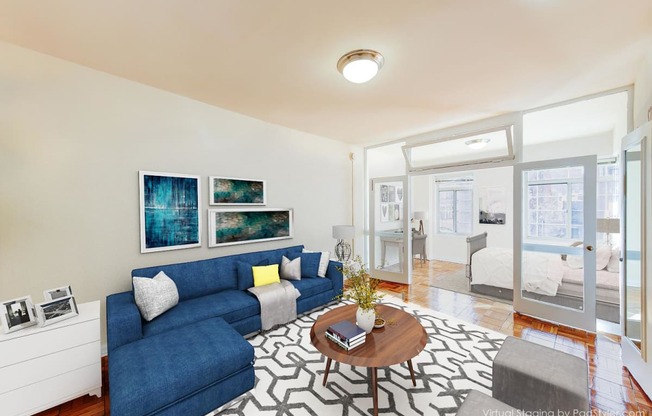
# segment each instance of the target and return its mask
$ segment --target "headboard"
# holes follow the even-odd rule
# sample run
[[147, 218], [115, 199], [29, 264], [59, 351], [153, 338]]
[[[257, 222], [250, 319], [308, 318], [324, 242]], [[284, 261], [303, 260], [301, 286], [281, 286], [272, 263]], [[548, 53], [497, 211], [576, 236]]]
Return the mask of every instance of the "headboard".
[[466, 237], [467, 247], [466, 272], [466, 276], [469, 280], [469, 284], [472, 279], [471, 267], [471, 263], [472, 255], [476, 252], [482, 249], [487, 247], [487, 232], [486, 232], [473, 236]]

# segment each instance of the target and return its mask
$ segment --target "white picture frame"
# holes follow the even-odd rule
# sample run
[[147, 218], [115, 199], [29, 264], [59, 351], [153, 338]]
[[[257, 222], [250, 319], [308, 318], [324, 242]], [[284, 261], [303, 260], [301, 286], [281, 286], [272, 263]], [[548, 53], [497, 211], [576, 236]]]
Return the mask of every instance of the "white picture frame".
[[217, 176], [209, 176], [209, 184], [208, 188], [209, 196], [209, 205], [216, 206], [230, 206], [234, 205], [253, 206], [265, 206], [267, 203], [267, 189], [265, 180], [227, 177]]
[[8, 333], [20, 330], [37, 324], [37, 319], [34, 313], [34, 306], [32, 302], [31, 296], [24, 296], [22, 297], [0, 302], [0, 319], [2, 327], [4, 333]]
[[75, 300], [73, 296], [69, 296], [67, 297], [58, 299], [37, 304], [36, 307], [36, 312], [40, 326], [46, 326], [80, 315]]
[[70, 285], [66, 286], [50, 289], [43, 291], [44, 301], [51, 301], [66, 297], [73, 295], [72, 290]]
[[208, 247], [215, 247], [289, 239], [293, 238], [293, 210], [289, 208], [274, 208], [252, 209], [242, 208], [238, 209], [208, 209]]
[[201, 177], [197, 175], [144, 171], [139, 171], [140, 223], [141, 253], [145, 253], [201, 247], [201, 211], [202, 207], [201, 192]]

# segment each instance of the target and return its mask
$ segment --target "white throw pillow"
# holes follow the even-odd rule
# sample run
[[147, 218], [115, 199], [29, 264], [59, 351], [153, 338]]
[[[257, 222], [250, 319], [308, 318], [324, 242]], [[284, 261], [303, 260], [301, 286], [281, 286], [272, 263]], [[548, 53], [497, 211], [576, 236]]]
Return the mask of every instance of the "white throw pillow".
[[134, 295], [136, 303], [140, 311], [142, 316], [146, 321], [150, 321], [178, 304], [179, 297], [177, 288], [173, 280], [168, 277], [162, 270], [153, 278], [133, 277]]
[[614, 247], [611, 251], [611, 255], [609, 259], [609, 261], [607, 265], [606, 270], [613, 273], [619, 273], [620, 269], [620, 250], [618, 247]]
[[330, 253], [328, 252], [315, 251], [303, 249], [304, 254], [305, 253], [321, 253], [321, 254], [318, 271], [317, 274], [318, 277], [326, 277], [326, 274], [328, 267], [330, 259]]
[[301, 280], [301, 259], [302, 258], [298, 257], [290, 261], [287, 257], [283, 256], [280, 267], [280, 277], [287, 280]]

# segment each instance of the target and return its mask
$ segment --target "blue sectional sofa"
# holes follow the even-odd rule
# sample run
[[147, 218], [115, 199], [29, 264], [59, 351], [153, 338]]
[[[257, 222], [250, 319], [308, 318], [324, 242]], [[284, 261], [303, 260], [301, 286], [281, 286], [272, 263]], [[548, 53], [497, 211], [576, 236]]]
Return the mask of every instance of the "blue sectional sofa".
[[[204, 415], [252, 389], [255, 381], [253, 364], [255, 360], [253, 348], [243, 337], [261, 330], [260, 307], [257, 298], [245, 290], [253, 285], [251, 266], [266, 264], [279, 264], [283, 255], [292, 259], [301, 253], [303, 245], [284, 248], [132, 270], [132, 276], [153, 278], [161, 270], [175, 282], [179, 295], [179, 304], [149, 322], [143, 320], [135, 303], [132, 291], [108, 295], [106, 303], [110, 400], [112, 416], [151, 415]], [[325, 278], [305, 277], [298, 281], [290, 281], [302, 294], [297, 300], [297, 313], [303, 313], [331, 302], [343, 289], [343, 276], [339, 268], [341, 263], [330, 261]]]

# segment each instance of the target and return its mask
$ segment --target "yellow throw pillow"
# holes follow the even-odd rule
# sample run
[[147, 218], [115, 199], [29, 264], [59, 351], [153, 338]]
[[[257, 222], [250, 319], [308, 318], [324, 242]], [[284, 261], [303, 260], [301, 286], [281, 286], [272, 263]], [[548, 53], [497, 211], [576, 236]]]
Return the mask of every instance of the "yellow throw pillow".
[[277, 264], [266, 266], [254, 266], [252, 267], [254, 282], [254, 286], [256, 287], [280, 282], [279, 269], [279, 265]]

